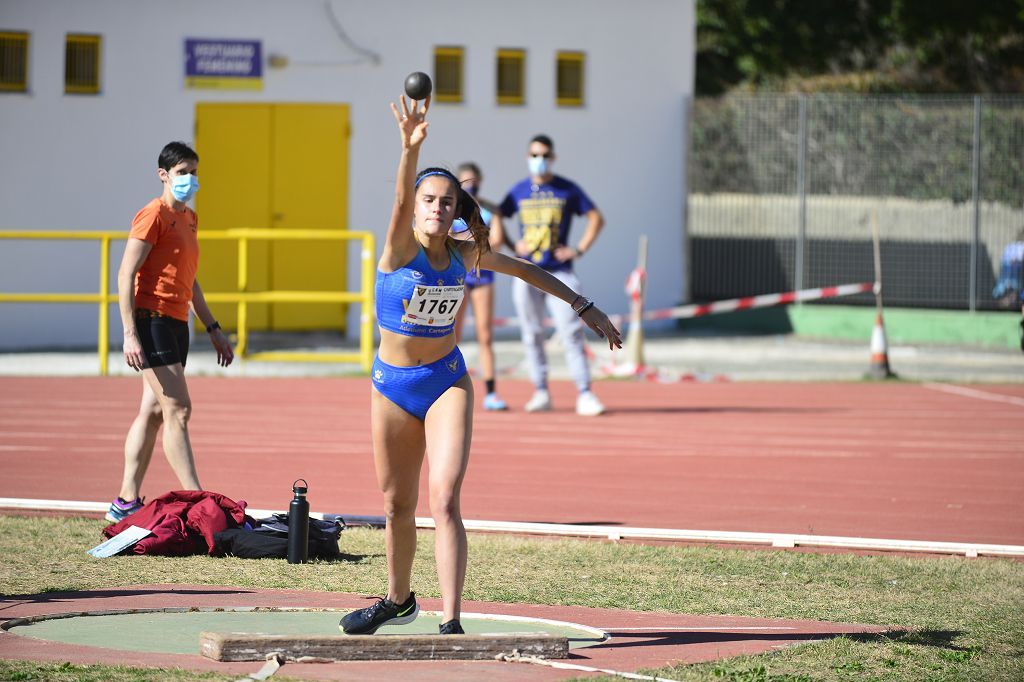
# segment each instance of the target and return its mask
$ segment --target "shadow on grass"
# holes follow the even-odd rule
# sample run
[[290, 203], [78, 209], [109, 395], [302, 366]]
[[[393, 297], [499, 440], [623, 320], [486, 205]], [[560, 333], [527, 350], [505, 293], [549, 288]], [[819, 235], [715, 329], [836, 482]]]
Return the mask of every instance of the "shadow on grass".
[[844, 636], [859, 643], [878, 644], [901, 644], [911, 646], [925, 646], [960, 652], [971, 652], [976, 651], [976, 647], [971, 646], [965, 647], [953, 644], [953, 641], [962, 636], [964, 632], [951, 630], [891, 630], [886, 632], [876, 633], [853, 633]]
[[224, 589], [211, 588], [207, 589], [190, 587], [178, 588], [169, 585], [166, 589], [110, 589], [71, 591], [55, 590], [36, 594], [22, 595], [6, 595], [0, 596], [0, 611], [27, 603], [39, 604], [75, 602], [84, 599], [147, 596], [157, 594], [196, 595], [219, 595], [251, 593], [253, 591], [242, 588]]
[[[337, 554], [330, 555], [326, 554], [318, 554], [314, 556], [310, 556], [306, 563], [357, 563], [365, 559], [381, 557], [385, 555], [381, 554], [346, 554], [342, 551]], [[277, 556], [264, 556], [258, 557], [238, 556], [231, 554], [226, 554], [222, 557], [216, 557], [214, 558], [235, 559], [242, 559], [244, 560], [255, 559], [259, 561], [286, 561], [285, 557]]]
[[608, 629], [611, 639], [600, 648], [625, 648], [655, 646], [680, 646], [745, 641], [809, 642], [837, 638], [846, 638], [857, 643], [890, 645], [896, 644], [933, 647], [971, 657], [979, 650], [973, 646], [964, 647], [952, 643], [965, 633], [952, 630], [907, 630], [897, 629], [874, 633], [856, 632], [817, 632], [813, 633], [786, 631], [788, 632], [768, 633], [689, 631], [685, 632], [667, 631], [617, 632], [613, 629]]
[[599, 648], [620, 648], [697, 645], [746, 641], [766, 641], [789, 642], [817, 641], [849, 635], [851, 633], [820, 632], [812, 633], [800, 632], [756, 633], [709, 631], [662, 631], [620, 632], [610, 629], [611, 640]]
[[367, 555], [363, 555], [340, 553], [339, 555], [331, 557], [319, 557], [309, 562], [318, 564], [322, 563], [326, 564], [347, 563], [358, 563], [363, 561], [364, 559], [385, 556], [381, 554]]

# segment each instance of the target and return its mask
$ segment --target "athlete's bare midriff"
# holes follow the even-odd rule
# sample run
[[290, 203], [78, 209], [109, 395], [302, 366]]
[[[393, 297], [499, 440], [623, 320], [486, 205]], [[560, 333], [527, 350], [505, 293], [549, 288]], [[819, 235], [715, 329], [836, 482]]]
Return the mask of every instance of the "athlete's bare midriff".
[[382, 329], [380, 331], [381, 338], [378, 352], [378, 356], [382, 362], [398, 367], [409, 367], [423, 365], [437, 361], [449, 354], [456, 347], [455, 334], [453, 333], [437, 338], [409, 336]]

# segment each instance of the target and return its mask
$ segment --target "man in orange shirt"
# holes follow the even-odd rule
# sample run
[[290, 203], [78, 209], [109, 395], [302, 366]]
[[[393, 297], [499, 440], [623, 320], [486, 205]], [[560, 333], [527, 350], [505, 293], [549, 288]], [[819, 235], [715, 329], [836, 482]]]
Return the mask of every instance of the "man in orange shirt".
[[123, 352], [128, 365], [143, 374], [143, 394], [139, 412], [130, 427], [125, 444], [125, 468], [119, 496], [112, 502], [105, 518], [114, 523], [143, 508], [139, 490], [152, 456], [159, 428], [163, 425], [163, 450], [183, 490], [201, 490], [187, 428], [192, 406], [183, 372], [189, 348], [188, 312], [190, 306], [208, 332], [221, 366], [229, 366], [234, 356], [231, 344], [208, 308], [196, 277], [199, 254], [196, 213], [186, 205], [198, 188], [198, 154], [182, 142], [169, 142], [160, 153], [157, 173], [164, 187], [161, 195], [142, 208], [134, 218], [118, 275], [119, 306], [124, 332]]

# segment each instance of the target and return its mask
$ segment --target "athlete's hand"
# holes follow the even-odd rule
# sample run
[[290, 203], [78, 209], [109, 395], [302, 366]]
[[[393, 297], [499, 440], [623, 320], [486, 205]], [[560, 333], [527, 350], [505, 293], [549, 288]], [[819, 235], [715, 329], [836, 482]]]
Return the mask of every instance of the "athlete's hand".
[[592, 306], [581, 315], [581, 319], [599, 336], [606, 339], [609, 343], [609, 349], [622, 348], [621, 333], [609, 319], [605, 313], [595, 306]]
[[216, 329], [209, 334], [211, 342], [217, 353], [217, 359], [218, 365], [225, 367], [229, 366], [234, 358], [234, 353], [230, 341], [222, 331], [221, 329]]
[[123, 351], [126, 362], [132, 369], [139, 371], [144, 368], [144, 357], [140, 341], [135, 330], [124, 332]]
[[394, 103], [389, 104], [398, 124], [404, 150], [418, 148], [426, 138], [429, 124], [425, 119], [431, 100], [429, 95], [421, 104], [415, 100], [411, 101], [411, 109], [404, 95], [400, 97], [400, 110]]

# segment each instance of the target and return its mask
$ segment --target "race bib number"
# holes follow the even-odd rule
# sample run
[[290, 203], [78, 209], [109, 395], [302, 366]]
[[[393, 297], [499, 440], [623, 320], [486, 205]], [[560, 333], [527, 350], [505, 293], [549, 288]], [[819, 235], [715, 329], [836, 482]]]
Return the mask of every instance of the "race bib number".
[[465, 285], [449, 286], [414, 286], [413, 295], [406, 305], [406, 312], [402, 319], [402, 323], [436, 327], [443, 327], [453, 324], [457, 313], [465, 296]]

